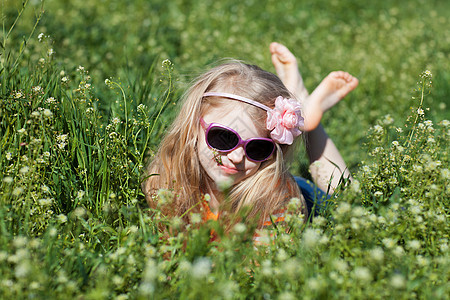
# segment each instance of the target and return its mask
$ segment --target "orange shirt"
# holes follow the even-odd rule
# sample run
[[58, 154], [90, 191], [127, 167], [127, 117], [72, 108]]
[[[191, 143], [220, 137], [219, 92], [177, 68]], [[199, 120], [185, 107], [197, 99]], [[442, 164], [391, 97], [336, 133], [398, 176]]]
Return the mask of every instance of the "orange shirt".
[[[286, 208], [284, 208], [274, 211], [271, 216], [267, 217], [263, 224], [264, 227], [273, 225], [285, 221], [285, 216]], [[211, 220], [217, 221], [219, 217], [219, 214], [216, 214], [211, 211], [209, 205], [205, 200], [203, 203], [202, 201], [203, 210], [203, 214], [202, 218], [204, 222]], [[253, 239], [256, 244], [260, 244], [261, 242], [261, 237], [256, 231], [253, 238]], [[216, 240], [216, 236], [214, 232], [211, 232], [211, 241]]]

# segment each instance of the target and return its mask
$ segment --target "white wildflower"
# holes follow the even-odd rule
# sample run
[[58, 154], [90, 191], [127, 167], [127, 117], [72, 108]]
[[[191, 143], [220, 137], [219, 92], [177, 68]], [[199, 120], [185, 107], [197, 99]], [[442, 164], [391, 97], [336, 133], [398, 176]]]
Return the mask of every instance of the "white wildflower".
[[20, 134], [26, 134], [26, 130], [23, 128], [20, 129], [16, 131]]
[[384, 251], [379, 247], [373, 248], [375, 249], [370, 250], [370, 255], [372, 259], [378, 262], [379, 262], [383, 261], [384, 257]]
[[203, 257], [198, 259], [193, 263], [191, 271], [191, 275], [195, 278], [203, 278], [207, 276], [211, 271], [212, 265], [210, 259], [206, 257]]
[[35, 86], [31, 89], [35, 92], [38, 93], [43, 91], [43, 88], [40, 86]]
[[432, 121], [430, 120], [426, 120], [423, 122], [425, 126], [430, 127], [433, 125]]
[[393, 288], [400, 289], [404, 287], [405, 285], [405, 279], [402, 275], [398, 274], [394, 274], [391, 278], [391, 282], [390, 283]]
[[63, 214], [60, 214], [56, 217], [59, 223], [63, 223], [67, 222], [67, 216]]
[[348, 269], [348, 263], [341, 259], [337, 259], [333, 261], [333, 265], [335, 269], [339, 271], [341, 273], [345, 273]]
[[7, 176], [3, 178], [3, 182], [7, 183], [8, 184], [9, 184], [13, 182], [13, 178], [9, 176]]
[[424, 110], [420, 108], [417, 109], [417, 114], [422, 115], [420, 116], [424, 115]]
[[58, 233], [56, 228], [52, 227], [53, 228], [50, 228], [48, 232], [50, 237], [55, 237], [57, 234]]
[[18, 171], [22, 174], [25, 174], [29, 172], [29, 167], [27, 166], [25, 166], [23, 167]]
[[74, 211], [74, 215], [78, 218], [83, 218], [85, 216], [86, 212], [86, 210], [82, 207], [77, 207]]
[[49, 48], [47, 52], [48, 56], [53, 56], [51, 55], [55, 54], [55, 52], [52, 47], [51, 49], [50, 47], [50, 50]]
[[147, 296], [149, 296], [153, 294], [155, 289], [154, 284], [147, 282], [144, 281], [139, 287], [139, 291], [141, 295], [149, 297]]
[[273, 273], [272, 264], [271, 260], [267, 259], [261, 263], [261, 270], [263, 275], [268, 276], [272, 275]]
[[382, 241], [384, 245], [387, 249], [392, 249], [396, 244], [396, 243], [393, 239], [389, 238], [384, 238]]
[[44, 185], [46, 184], [42, 185], [41, 190], [45, 193], [49, 193], [50, 192], [50, 188], [46, 185]]
[[336, 213], [339, 215], [343, 215], [347, 213], [351, 210], [351, 208], [350, 204], [346, 202], [343, 202], [339, 204], [339, 205], [336, 209]]
[[364, 208], [360, 206], [357, 206], [352, 209], [352, 215], [356, 217], [360, 217], [364, 215], [365, 213], [365, 212]]
[[164, 68], [166, 68], [171, 66], [172, 64], [172, 63], [169, 59], [165, 59], [164, 61], [163, 59], [162, 66]]
[[14, 98], [19, 99], [24, 97], [24, 94], [20, 91], [18, 91], [14, 93]]
[[43, 112], [44, 116], [49, 117], [53, 116], [53, 114], [49, 109], [45, 109]]
[[289, 257], [285, 250], [281, 248], [282, 249], [279, 249], [276, 256], [278, 261], [284, 261], [289, 258]]
[[14, 248], [15, 247], [19, 249], [25, 247], [28, 242], [28, 239], [24, 236], [17, 236], [13, 241]]
[[53, 97], [49, 97], [48, 99], [47, 97], [46, 103], [51, 104], [56, 103], [56, 99]]
[[378, 222], [378, 223], [382, 224], [386, 224], [386, 219], [382, 216], [378, 216], [377, 220]]
[[416, 250], [420, 249], [421, 246], [420, 241], [416, 240], [410, 240], [412, 241], [408, 241], [407, 244], [408, 248], [412, 250]]
[[30, 289], [35, 290], [39, 289], [41, 287], [40, 283], [36, 282], [37, 281], [32, 281], [30, 284]]
[[307, 228], [304, 232], [302, 237], [303, 243], [307, 248], [312, 248], [316, 246], [321, 236], [318, 230], [310, 228]]
[[115, 125], [117, 125], [121, 122], [119, 118], [116, 117], [112, 119], [112, 123]]
[[137, 233], [139, 229], [136, 225], [133, 225], [128, 228], [129, 232], [129, 233], [133, 234]]
[[47, 207], [51, 205], [52, 203], [52, 199], [46, 198], [38, 200], [39, 204], [44, 207]]
[[388, 114], [384, 116], [384, 118], [383, 122], [385, 125], [389, 125], [393, 123], [394, 121], [394, 120], [390, 114]]
[[326, 224], [326, 220], [325, 218], [321, 216], [316, 216], [318, 217], [314, 217], [313, 221], [313, 225], [314, 224], [318, 226], [324, 226]]
[[426, 258], [421, 255], [417, 255], [416, 257], [417, 261], [417, 264], [422, 267], [425, 267], [429, 265], [430, 261]]
[[372, 276], [369, 269], [365, 267], [357, 267], [356, 269], [355, 267], [354, 274], [355, 278], [361, 281], [366, 282], [370, 281], [372, 278]]
[[297, 211], [301, 204], [300, 199], [296, 197], [293, 197], [289, 202], [287, 207], [288, 211], [293, 212]]
[[76, 195], [76, 199], [80, 200], [81, 199], [84, 197], [85, 193], [85, 191], [81, 190], [79, 190]]
[[0, 251], [0, 262], [2, 262], [6, 260], [8, 256], [8, 253], [5, 251]]
[[383, 127], [379, 125], [375, 125], [373, 128], [375, 133], [378, 134], [384, 133], [383, 132]]
[[293, 293], [286, 291], [285, 291], [281, 293], [280, 294], [277, 299], [280, 300], [293, 300], [298, 299]]
[[313, 277], [314, 278], [309, 278], [306, 283], [306, 284], [311, 290], [315, 290], [317, 291], [321, 289], [323, 285], [323, 280], [321, 280], [320, 276], [319, 278]]
[[232, 187], [234, 182], [232, 178], [233, 177], [227, 177], [217, 183], [217, 188], [218, 188], [220, 192], [221, 190], [222, 192], [226, 191]]
[[233, 227], [233, 231], [239, 234], [241, 234], [245, 232], [246, 230], [246, 225], [242, 223], [238, 223]]
[[422, 172], [423, 168], [422, 166], [418, 165], [413, 165], [413, 171], [417, 172], [418, 173]]
[[56, 137], [56, 141], [59, 143], [57, 145], [60, 150], [64, 149], [67, 144], [68, 136], [68, 134], [61, 134]]
[[360, 186], [360, 182], [357, 180], [353, 180], [350, 187], [352, 191], [356, 193], [360, 193], [361, 191]]
[[41, 42], [42, 42], [45, 37], [44, 33], [40, 33], [38, 36], [38, 41]]
[[68, 138], [68, 134], [60, 134], [62, 135], [58, 135], [56, 138], [56, 141], [59, 142], [66, 142]]
[[171, 225], [175, 228], [179, 228], [183, 223], [182, 219], [178, 217], [173, 217], [171, 221]]
[[12, 194], [15, 196], [18, 196], [22, 194], [24, 190], [22, 187], [17, 187], [13, 190]]
[[23, 262], [19, 264], [15, 267], [15, 271], [14, 273], [17, 278], [23, 278], [27, 276], [30, 271], [30, 265], [27, 261], [23, 261]]

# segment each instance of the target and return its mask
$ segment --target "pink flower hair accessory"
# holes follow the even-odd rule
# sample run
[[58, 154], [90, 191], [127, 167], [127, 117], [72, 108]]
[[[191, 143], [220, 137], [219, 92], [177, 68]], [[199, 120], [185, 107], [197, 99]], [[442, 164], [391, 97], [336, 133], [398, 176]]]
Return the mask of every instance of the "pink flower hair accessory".
[[275, 102], [275, 108], [267, 111], [267, 121], [266, 123], [267, 129], [271, 131], [271, 138], [278, 143], [291, 145], [295, 137], [299, 136], [302, 132], [299, 127], [304, 127], [304, 119], [301, 115], [301, 105], [296, 100], [285, 98], [278, 96]]
[[295, 137], [299, 136], [303, 132], [299, 128], [304, 126], [304, 119], [301, 115], [301, 105], [296, 100], [279, 96], [275, 102], [275, 108], [272, 109], [265, 105], [256, 101], [240, 96], [228, 93], [214, 92], [207, 92], [203, 94], [204, 97], [213, 96], [222, 97], [240, 101], [256, 106], [267, 111], [267, 115], [266, 126], [270, 133], [272, 140], [280, 144], [286, 144], [291, 145]]

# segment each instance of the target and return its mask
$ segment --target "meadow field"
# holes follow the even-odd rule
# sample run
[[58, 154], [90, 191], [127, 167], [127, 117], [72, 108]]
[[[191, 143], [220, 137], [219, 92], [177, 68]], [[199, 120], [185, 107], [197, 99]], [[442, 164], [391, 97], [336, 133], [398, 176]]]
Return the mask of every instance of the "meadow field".
[[[289, 1], [114, 0], [71, 1], [1, 0], [0, 71], [0, 299], [396, 299], [449, 299], [449, 212], [450, 60], [450, 2], [434, 0], [388, 1], [322, 0]], [[332, 70], [346, 70], [361, 80], [358, 88], [324, 116], [323, 125], [340, 150], [355, 179], [350, 186], [338, 189], [321, 215], [305, 223], [301, 215], [288, 219], [285, 226], [260, 232], [266, 242], [256, 247], [252, 240], [254, 228], [240, 223], [232, 229], [233, 234], [225, 234], [220, 222], [201, 224], [199, 215], [192, 214], [187, 230], [179, 218], [167, 218], [157, 209], [149, 209], [140, 188], [143, 168], [156, 150], [166, 130], [180, 108], [180, 98], [192, 79], [224, 58], [237, 58], [273, 72], [268, 46], [273, 41], [283, 43], [297, 55], [306, 87], [311, 91]], [[308, 178], [308, 161], [300, 144], [290, 165], [291, 173]], [[218, 233], [221, 241], [209, 242], [211, 229]], [[160, 202], [170, 201], [170, 194], [160, 191]]]

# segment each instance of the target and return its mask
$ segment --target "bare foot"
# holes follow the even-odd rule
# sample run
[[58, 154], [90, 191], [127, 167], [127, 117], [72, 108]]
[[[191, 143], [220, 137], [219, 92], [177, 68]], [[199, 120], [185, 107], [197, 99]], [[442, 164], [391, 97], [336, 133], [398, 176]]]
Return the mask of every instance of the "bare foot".
[[314, 130], [319, 124], [324, 112], [331, 108], [347, 95], [351, 91], [356, 88], [359, 82], [358, 79], [346, 72], [342, 71], [331, 72], [327, 77], [325, 77], [319, 85], [307, 99], [305, 100], [303, 112], [305, 120], [305, 126], [302, 130], [309, 131]]
[[270, 44], [270, 50], [271, 54], [272, 62], [279, 77], [287, 88], [292, 93], [297, 97], [299, 101], [303, 102], [308, 95], [308, 93], [303, 83], [303, 80], [298, 68], [298, 64], [296, 59], [294, 55], [290, 52], [288, 48], [281, 44], [274, 42]]

